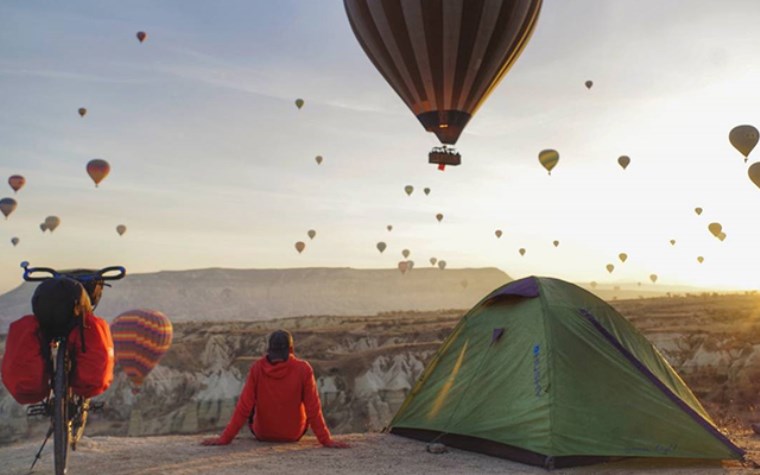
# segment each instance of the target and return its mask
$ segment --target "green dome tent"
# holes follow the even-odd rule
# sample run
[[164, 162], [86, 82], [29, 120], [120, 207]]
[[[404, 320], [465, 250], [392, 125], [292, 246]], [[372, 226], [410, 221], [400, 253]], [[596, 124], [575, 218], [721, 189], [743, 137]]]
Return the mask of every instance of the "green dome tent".
[[673, 457], [719, 459], [741, 459], [745, 453], [720, 432], [692, 392], [655, 347], [616, 310], [592, 294], [572, 284], [557, 279], [530, 277], [507, 284], [491, 293], [464, 316], [434, 356], [390, 424], [390, 433], [494, 455], [549, 468], [600, 462], [619, 457]]

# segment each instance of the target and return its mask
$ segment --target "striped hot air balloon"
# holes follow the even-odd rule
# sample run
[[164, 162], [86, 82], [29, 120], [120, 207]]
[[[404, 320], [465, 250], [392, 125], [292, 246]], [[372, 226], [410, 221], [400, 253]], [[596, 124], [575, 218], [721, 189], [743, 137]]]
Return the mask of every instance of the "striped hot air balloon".
[[111, 325], [116, 363], [127, 374], [132, 386], [132, 392], [135, 394], [139, 392], [144, 380], [148, 374], [158, 363], [161, 358], [169, 348], [172, 342], [173, 329], [170, 321], [163, 313], [153, 310], [137, 309], [125, 312], [118, 316]]

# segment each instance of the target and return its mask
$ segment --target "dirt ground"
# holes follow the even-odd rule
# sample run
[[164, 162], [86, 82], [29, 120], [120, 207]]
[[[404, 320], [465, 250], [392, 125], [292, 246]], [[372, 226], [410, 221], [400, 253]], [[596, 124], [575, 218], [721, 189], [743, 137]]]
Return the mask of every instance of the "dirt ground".
[[[163, 436], [140, 438], [99, 437], [83, 438], [76, 452], [71, 453], [68, 473], [78, 475], [123, 475], [208, 474], [229, 475], [242, 473], [331, 475], [344, 474], [398, 475], [405, 474], [547, 474], [546, 470], [479, 454], [453, 449], [441, 454], [428, 453], [424, 443], [388, 434], [372, 433], [337, 436], [351, 445], [349, 449], [323, 449], [313, 437], [305, 437], [300, 443], [282, 444], [258, 442], [246, 434], [238, 437], [231, 445], [222, 447], [205, 447], [198, 445], [205, 436]], [[552, 471], [557, 474], [625, 474], [698, 475], [760, 473], [734, 461], [720, 462], [688, 460], [630, 459], [620, 462]], [[25, 442], [0, 448], [0, 474], [26, 474], [40, 442]], [[736, 443], [747, 450], [750, 457], [760, 458], [760, 438], [746, 433], [732, 437]], [[52, 447], [48, 446], [33, 472], [43, 474], [52, 472]]]

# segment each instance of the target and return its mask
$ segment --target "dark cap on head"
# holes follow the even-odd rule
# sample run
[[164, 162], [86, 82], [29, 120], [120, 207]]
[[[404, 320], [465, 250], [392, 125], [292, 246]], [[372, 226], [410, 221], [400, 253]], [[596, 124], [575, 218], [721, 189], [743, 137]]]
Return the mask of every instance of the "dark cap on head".
[[290, 351], [293, 346], [293, 337], [287, 330], [277, 330], [270, 335], [267, 353], [270, 362], [281, 361], [288, 360]]

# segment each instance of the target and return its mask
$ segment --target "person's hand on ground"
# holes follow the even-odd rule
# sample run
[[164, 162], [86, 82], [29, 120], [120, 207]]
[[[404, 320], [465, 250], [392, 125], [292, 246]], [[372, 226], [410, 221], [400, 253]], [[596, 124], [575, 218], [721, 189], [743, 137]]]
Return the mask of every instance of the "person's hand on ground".
[[325, 444], [324, 443], [324, 447], [331, 448], [350, 448], [350, 445], [344, 442], [338, 440], [332, 439], [330, 441]]
[[208, 438], [201, 441], [201, 445], [206, 446], [212, 446], [227, 445], [230, 443], [225, 441], [220, 437], [214, 437], [212, 438]]

